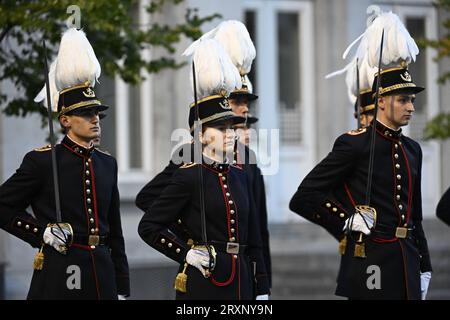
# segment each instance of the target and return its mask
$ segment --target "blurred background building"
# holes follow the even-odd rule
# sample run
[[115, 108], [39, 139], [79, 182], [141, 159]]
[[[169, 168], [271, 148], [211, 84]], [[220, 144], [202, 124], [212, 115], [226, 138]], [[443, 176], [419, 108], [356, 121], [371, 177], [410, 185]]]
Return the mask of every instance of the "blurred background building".
[[[226, 0], [186, 0], [183, 6], [199, 8], [199, 15], [220, 13], [223, 19], [237, 19], [245, 22], [258, 51], [250, 78], [259, 97], [253, 112], [259, 119], [258, 129], [280, 129], [279, 168], [277, 174], [265, 176], [273, 261], [273, 299], [335, 299], [334, 292], [339, 260], [336, 242], [324, 231], [289, 211], [288, 203], [303, 177], [330, 151], [336, 136], [356, 127], [352, 106], [348, 101], [344, 77], [324, 81], [324, 74], [342, 68], [346, 63], [340, 58], [347, 45], [365, 30], [367, 17], [366, 8], [373, 3], [385, 10], [392, 10], [401, 17], [413, 37], [435, 38], [439, 36], [441, 23], [449, 14], [435, 9], [431, 0]], [[139, 190], [166, 165], [175, 142], [170, 142], [173, 129], [187, 127], [188, 104], [192, 101], [188, 66], [178, 70], [163, 71], [150, 77], [139, 86], [130, 86], [118, 79], [103, 78], [96, 88], [97, 93], [109, 106], [108, 115], [102, 122], [102, 147], [118, 159], [122, 220], [131, 272], [132, 299], [172, 299], [175, 293], [173, 287], [177, 265], [142, 242], [137, 233], [137, 225], [143, 213], [134, 206], [134, 199]], [[450, 111], [450, 85], [439, 85], [436, 81], [440, 70], [450, 68], [449, 61], [437, 63], [432, 60], [435, 54], [431, 48], [422, 51], [410, 69], [417, 83], [426, 87], [426, 91], [417, 97], [415, 117], [404, 132], [421, 143], [424, 155], [422, 178], [424, 226], [428, 239], [434, 271], [428, 298], [450, 299], [450, 229], [435, 218], [435, 207], [440, 197], [450, 184], [450, 142], [423, 141], [423, 130], [426, 122], [441, 111]], [[41, 128], [38, 116], [23, 118], [7, 117], [0, 113], [0, 182], [5, 181], [18, 167], [25, 153], [46, 143], [47, 129]], [[32, 272], [32, 262], [36, 250], [0, 230], [0, 298], [25, 299]], [[155, 20], [176, 24], [186, 8], [167, 6], [161, 14], [150, 17]], [[150, 21], [142, 7], [145, 1], [131, 14], [140, 21]], [[14, 84], [3, 82], [0, 90], [15, 95]], [[180, 56], [189, 41], [181, 41], [176, 55], [182, 60]], [[206, 32], [219, 23], [217, 19], [202, 28]], [[161, 54], [156, 50], [146, 54]]]

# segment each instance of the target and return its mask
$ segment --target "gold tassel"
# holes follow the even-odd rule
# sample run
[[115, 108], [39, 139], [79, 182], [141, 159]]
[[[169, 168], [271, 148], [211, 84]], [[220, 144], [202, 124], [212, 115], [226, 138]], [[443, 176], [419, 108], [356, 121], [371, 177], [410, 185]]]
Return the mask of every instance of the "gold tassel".
[[40, 249], [36, 255], [34, 259], [33, 266], [34, 270], [42, 270], [43, 268], [44, 261], [44, 257], [43, 248], [44, 244], [43, 243]]
[[187, 291], [187, 274], [185, 273], [188, 265], [186, 262], [184, 265], [183, 271], [180, 273], [178, 273], [176, 277], [174, 286], [175, 290], [180, 291], [178, 292], [186, 293]]
[[340, 240], [339, 245], [339, 253], [342, 255], [344, 255], [346, 250], [347, 242], [347, 237], [346, 235]]
[[354, 253], [354, 257], [362, 258], [366, 258], [365, 249], [365, 244], [362, 239], [362, 233], [361, 232], [359, 238], [355, 244]]

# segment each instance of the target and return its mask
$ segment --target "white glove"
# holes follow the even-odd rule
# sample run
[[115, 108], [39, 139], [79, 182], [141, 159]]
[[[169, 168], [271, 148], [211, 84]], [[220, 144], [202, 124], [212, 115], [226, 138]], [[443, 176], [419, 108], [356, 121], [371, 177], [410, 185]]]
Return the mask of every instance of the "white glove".
[[[190, 249], [187, 253], [186, 258], [186, 262], [191, 265], [197, 268], [203, 275], [203, 276], [207, 277], [207, 270], [209, 267], [209, 259], [210, 261], [209, 253], [206, 251], [201, 250], [197, 249]], [[213, 263], [212, 266], [213, 268]]]
[[126, 299], [125, 295], [120, 295], [119, 293], [118, 298], [118, 300], [126, 300]]
[[431, 272], [428, 271], [428, 272], [421, 273], [420, 277], [421, 279], [421, 298], [422, 300], [426, 300], [426, 297], [429, 285], [431, 278]]
[[343, 230], [345, 230], [349, 227], [347, 226], [350, 225], [350, 230], [365, 233], [363, 234], [368, 235], [372, 232], [369, 230], [373, 227], [374, 221], [372, 216], [368, 215], [364, 215], [364, 218], [361, 214], [357, 212], [351, 216], [345, 221], [345, 225]]
[[70, 229], [64, 228], [60, 228], [55, 225], [51, 225], [46, 228], [44, 232], [43, 239], [44, 243], [51, 246], [56, 250], [61, 253], [65, 254], [67, 252], [68, 246], [67, 240], [72, 238], [72, 233]]
[[269, 300], [269, 296], [268, 294], [264, 294], [262, 295], [258, 295], [256, 296], [256, 300]]

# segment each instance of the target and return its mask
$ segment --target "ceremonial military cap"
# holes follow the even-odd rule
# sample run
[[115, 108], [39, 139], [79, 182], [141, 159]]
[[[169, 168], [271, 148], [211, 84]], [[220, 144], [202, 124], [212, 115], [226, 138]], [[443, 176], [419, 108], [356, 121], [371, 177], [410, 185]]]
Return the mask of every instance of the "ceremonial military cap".
[[[423, 91], [425, 88], [418, 86], [413, 82], [412, 77], [407, 68], [408, 67], [400, 66], [399, 67], [389, 68], [381, 71], [379, 94], [381, 96], [391, 95], [401, 93], [401, 92], [416, 93]], [[378, 73], [377, 73], [373, 82], [372, 92], [376, 92], [376, 84], [378, 80]]]

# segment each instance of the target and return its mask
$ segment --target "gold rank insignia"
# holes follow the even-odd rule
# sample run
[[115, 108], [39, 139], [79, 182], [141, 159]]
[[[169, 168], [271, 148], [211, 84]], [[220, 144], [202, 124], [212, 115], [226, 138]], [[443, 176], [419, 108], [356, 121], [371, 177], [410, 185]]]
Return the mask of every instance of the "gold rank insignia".
[[179, 167], [184, 169], [192, 167], [196, 165], [197, 164], [193, 162], [192, 163], [188, 163], [181, 165], [183, 166]]
[[46, 145], [39, 148], [34, 149], [34, 151], [42, 152], [51, 150], [51, 145], [49, 144], [50, 145]]
[[352, 130], [347, 132], [347, 134], [352, 135], [358, 135], [366, 132], [367, 130], [367, 128], [360, 128], [358, 129]]

